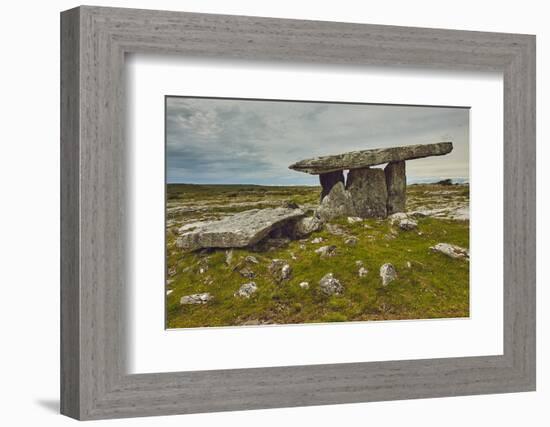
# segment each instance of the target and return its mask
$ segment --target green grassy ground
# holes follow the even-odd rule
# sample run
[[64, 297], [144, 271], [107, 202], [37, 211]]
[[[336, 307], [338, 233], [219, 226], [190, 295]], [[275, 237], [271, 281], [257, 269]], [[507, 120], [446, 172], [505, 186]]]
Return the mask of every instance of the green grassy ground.
[[[291, 200], [302, 206], [314, 206], [318, 201], [320, 188], [312, 187], [206, 186], [177, 184], [167, 186], [167, 269], [170, 273], [167, 288], [172, 291], [167, 297], [167, 327], [176, 328], [262, 324], [316, 323], [320, 322], [467, 317], [469, 313], [469, 262], [452, 259], [428, 249], [436, 243], [445, 242], [469, 248], [469, 221], [426, 218], [418, 219], [418, 230], [401, 232], [387, 220], [372, 219], [349, 225], [346, 219], [334, 221], [344, 232], [346, 236], [330, 234], [325, 228], [303, 240], [291, 241], [284, 247], [265, 252], [257, 252], [247, 249], [234, 249], [231, 265], [226, 264], [226, 250], [185, 252], [175, 246], [176, 230], [182, 224], [191, 220], [215, 218], [225, 214], [252, 208], [274, 206]], [[408, 208], [424, 207], [435, 208], [454, 202], [468, 203], [468, 186], [451, 186], [416, 185], [408, 187]], [[292, 267], [292, 278], [278, 285], [268, 271], [271, 259], [285, 259]], [[345, 287], [344, 295], [327, 297], [318, 288], [319, 280], [330, 271]], [[208, 291], [215, 298], [205, 305], [180, 305], [181, 296]], [[380, 265], [390, 262], [396, 267], [398, 279], [382, 288], [379, 273]], [[254, 280], [259, 290], [249, 299], [240, 299], [233, 296], [242, 284]], [[245, 265], [257, 275], [253, 279], [243, 278], [236, 267], [244, 266], [246, 255], [253, 255], [260, 263]], [[336, 245], [336, 256], [322, 258], [313, 251], [323, 245]], [[359, 277], [356, 261], [361, 261], [369, 273], [364, 277]], [[343, 242], [349, 235], [358, 238], [357, 246], [348, 246]], [[299, 282], [309, 282], [309, 289], [301, 289]], [[316, 244], [310, 241], [321, 236], [324, 242]]]

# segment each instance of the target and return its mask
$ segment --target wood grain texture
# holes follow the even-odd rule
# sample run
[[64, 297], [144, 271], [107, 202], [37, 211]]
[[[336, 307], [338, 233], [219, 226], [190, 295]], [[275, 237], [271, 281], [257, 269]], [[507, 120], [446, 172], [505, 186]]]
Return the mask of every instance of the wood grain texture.
[[[62, 13], [62, 84], [61, 105], [62, 127], [62, 269], [62, 372], [61, 385], [62, 413], [78, 419], [93, 419], [251, 409], [535, 390], [535, 36], [356, 24], [92, 7], [82, 7]], [[125, 100], [124, 55], [128, 53], [174, 54], [196, 57], [292, 62], [297, 67], [308, 62], [356, 68], [366, 64], [465, 70], [501, 71], [504, 76], [504, 167], [504, 355], [497, 356], [380, 362], [129, 375], [126, 370], [125, 290], [130, 276], [127, 264], [126, 183]]]

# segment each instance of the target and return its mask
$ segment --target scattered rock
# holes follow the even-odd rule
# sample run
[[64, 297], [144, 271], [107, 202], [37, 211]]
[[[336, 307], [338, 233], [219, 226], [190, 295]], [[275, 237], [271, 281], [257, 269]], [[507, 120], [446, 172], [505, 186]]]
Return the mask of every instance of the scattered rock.
[[166, 292], [166, 296], [168, 296], [174, 291], [172, 290], [167, 290]]
[[401, 230], [408, 231], [416, 229], [418, 225], [416, 221], [409, 219], [404, 219], [400, 221], [399, 222], [399, 227]]
[[256, 257], [252, 256], [253, 255], [249, 255], [244, 258], [244, 260], [245, 262], [255, 264], [259, 264], [259, 262]]
[[323, 246], [315, 250], [315, 253], [319, 254], [322, 257], [331, 257], [336, 255], [336, 246], [332, 245], [326, 245], [328, 246]]
[[349, 246], [356, 246], [358, 242], [358, 239], [355, 237], [352, 236], [345, 239], [344, 243]]
[[402, 212], [397, 212], [399, 213], [395, 213], [388, 216], [388, 219], [391, 225], [393, 225], [402, 221], [405, 220], [409, 219], [409, 217], [406, 213]]
[[454, 245], [446, 243], [439, 243], [434, 246], [429, 248], [433, 251], [439, 252], [451, 258], [456, 259], [464, 259], [469, 260], [469, 252], [467, 249]]
[[317, 237], [313, 239], [312, 238], [311, 243], [316, 244], [322, 243], [324, 239], [321, 237]]
[[302, 217], [305, 213], [300, 209], [280, 208], [254, 209], [242, 212], [213, 221], [203, 221], [186, 224], [179, 229], [179, 236], [176, 243], [179, 248], [190, 250], [196, 250], [202, 248], [224, 248], [243, 247], [253, 245], [265, 238], [273, 230], [284, 225], [289, 221]]
[[356, 259], [355, 264], [358, 267], [362, 267], [364, 265], [363, 261], [359, 260], [357, 260]]
[[307, 236], [313, 232], [321, 230], [323, 223], [320, 218], [314, 216], [306, 217], [298, 219], [295, 223], [293, 233], [295, 237], [299, 238]]
[[290, 256], [292, 260], [298, 260], [298, 257], [292, 252], [290, 252]]
[[290, 279], [292, 273], [292, 269], [290, 265], [286, 261], [279, 259], [274, 259], [271, 263], [268, 268], [270, 273], [276, 281], [280, 283], [280, 282]]
[[328, 273], [320, 280], [319, 285], [321, 291], [326, 295], [337, 295], [342, 294], [344, 290], [343, 286], [338, 279], [334, 278], [333, 273]]
[[347, 221], [349, 224], [353, 224], [364, 221], [363, 220], [363, 219], [359, 217], [353, 216], [354, 217], [349, 217], [348, 216]]
[[239, 269], [239, 274], [244, 277], [247, 278], [251, 279], [255, 277], [256, 276], [255, 272], [250, 269], [246, 267]]
[[239, 289], [234, 295], [236, 297], [244, 298], [248, 298], [256, 292], [258, 288], [255, 282], [250, 282], [242, 285]]
[[307, 282], [300, 282], [299, 284], [300, 288], [305, 289], [309, 289], [309, 283]]
[[180, 304], [182, 305], [195, 304], [205, 304], [213, 299], [212, 295], [209, 293], [198, 293], [200, 294], [195, 294], [184, 296], [180, 299]]
[[198, 272], [200, 274], [204, 274], [207, 270], [208, 272], [208, 265], [202, 265], [201, 267], [200, 265]]
[[412, 268], [412, 263], [409, 261], [407, 261], [406, 264], [407, 268], [410, 268], [408, 269]]
[[360, 267], [358, 271], [359, 278], [360, 277], [364, 277], [368, 274], [368, 270], [364, 267]]
[[174, 281], [173, 279], [168, 279], [166, 282], [166, 283], [169, 287]]
[[171, 277], [175, 275], [176, 275], [177, 269], [176, 271], [176, 267], [172, 267], [168, 269], [168, 273], [167, 271], [169, 277]]
[[394, 266], [393, 265], [389, 263], [384, 263], [380, 268], [380, 276], [382, 280], [382, 286], [386, 286], [391, 282], [397, 278], [397, 273]]

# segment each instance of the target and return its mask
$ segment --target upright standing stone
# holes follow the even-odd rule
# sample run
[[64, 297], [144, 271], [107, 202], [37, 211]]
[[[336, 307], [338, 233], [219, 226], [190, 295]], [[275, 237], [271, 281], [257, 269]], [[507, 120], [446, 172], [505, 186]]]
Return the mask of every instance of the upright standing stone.
[[353, 215], [355, 215], [353, 204], [350, 193], [346, 191], [343, 182], [337, 182], [326, 196], [322, 200], [315, 214], [322, 222], [327, 222], [334, 218], [343, 217]]
[[405, 161], [389, 162], [384, 170], [388, 195], [387, 204], [387, 214], [390, 215], [399, 212], [405, 212], [406, 198], [406, 182]]
[[325, 196], [329, 194], [331, 190], [336, 183], [341, 182], [344, 184], [344, 179], [343, 170], [333, 172], [323, 173], [319, 175], [320, 182], [322, 187], [321, 202]]
[[361, 168], [350, 170], [347, 177], [346, 191], [350, 194], [354, 209], [356, 215], [363, 218], [370, 218], [374, 217], [383, 218], [387, 217], [387, 193], [385, 173], [382, 169]]

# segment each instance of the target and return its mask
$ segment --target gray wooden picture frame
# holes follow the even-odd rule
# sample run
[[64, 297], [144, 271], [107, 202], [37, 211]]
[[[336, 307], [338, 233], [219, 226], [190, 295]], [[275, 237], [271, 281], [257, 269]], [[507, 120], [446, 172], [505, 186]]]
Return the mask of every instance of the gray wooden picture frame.
[[[535, 36], [525, 35], [219, 15], [82, 6], [61, 13], [61, 413], [81, 420], [221, 411], [525, 391], [535, 390]], [[125, 286], [127, 274], [125, 209], [126, 172], [124, 54], [137, 53], [189, 55], [195, 57], [235, 58], [349, 65], [380, 65], [424, 67], [454, 70], [490, 70], [504, 73], [504, 318], [503, 355], [436, 359], [145, 374], [126, 374]]]

